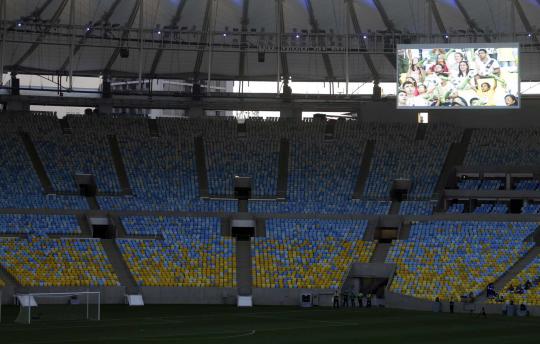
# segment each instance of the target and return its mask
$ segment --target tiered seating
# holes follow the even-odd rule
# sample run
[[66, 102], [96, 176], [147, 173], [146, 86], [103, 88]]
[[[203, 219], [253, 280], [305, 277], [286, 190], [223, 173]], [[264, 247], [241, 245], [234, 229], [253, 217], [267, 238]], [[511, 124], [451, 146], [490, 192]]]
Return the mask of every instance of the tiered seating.
[[84, 209], [88, 207], [83, 197], [75, 196], [44, 195], [42, 187], [24, 147], [22, 140], [16, 133], [2, 132], [4, 128], [0, 128], [0, 155], [2, 159], [0, 166], [0, 208], [35, 208], [74, 209]]
[[390, 287], [393, 292], [433, 300], [438, 296], [442, 300], [459, 300], [460, 296], [467, 295], [471, 292], [476, 295], [483, 291], [488, 284], [493, 282], [515, 263], [534, 244], [523, 240], [536, 229], [538, 223], [512, 222], [465, 222], [435, 221], [413, 224], [408, 240], [395, 242], [389, 251], [386, 262], [398, 264], [397, 273]]
[[44, 237], [31, 237], [27, 239], [6, 238], [0, 239], [0, 264], [23, 286], [78, 286], [118, 286], [119, 282], [101, 244], [99, 239], [51, 239]]
[[447, 212], [448, 213], [463, 213], [465, 209], [465, 205], [461, 203], [455, 203], [448, 207]]
[[77, 220], [74, 216], [60, 215], [43, 215], [21, 214], [0, 214], [0, 233], [5, 234], [23, 234], [21, 233], [38, 235], [55, 234], [61, 234], [65, 235], [72, 234], [77, 234], [81, 233]]
[[523, 206], [521, 210], [523, 214], [536, 214], [540, 213], [540, 204], [527, 204]]
[[540, 160], [540, 129], [494, 128], [487, 128], [485, 129], [475, 129], [470, 142], [464, 162], [465, 165], [474, 166], [482, 165], [493, 166], [528, 166]]
[[[499, 293], [499, 297], [504, 300], [509, 300], [514, 301], [514, 304], [523, 304], [538, 306], [540, 305], [540, 257], [536, 256], [530, 264], [517, 274], [517, 276], [507, 283]], [[526, 285], [527, 281], [531, 283], [527, 289]]]
[[225, 238], [220, 235], [220, 220], [216, 218], [129, 217], [122, 220], [128, 234], [151, 235], [161, 234], [165, 240], [116, 239], [122, 254], [138, 285], [145, 286], [217, 287], [234, 287], [236, 283], [235, 241], [231, 238]]
[[366, 186], [364, 190], [364, 197], [368, 198], [383, 199], [388, 199], [390, 196], [390, 191], [393, 180], [403, 178], [412, 180], [412, 187], [409, 193], [410, 199], [423, 199], [430, 198], [433, 194], [449, 148], [451, 143], [436, 141], [413, 141], [381, 140], [377, 141]]
[[399, 215], [433, 215], [433, 210], [437, 202], [427, 201], [404, 201], [400, 203]]
[[460, 180], [457, 185], [458, 185], [458, 189], [463, 190], [479, 190], [482, 183], [483, 182], [479, 179], [467, 179], [463, 180]]
[[0, 280], [0, 288], [4, 287], [5, 286], [5, 282], [1, 279]]
[[537, 180], [521, 180], [516, 183], [515, 188], [517, 190], [531, 191], [540, 190], [540, 182]]
[[98, 197], [100, 205], [105, 209], [126, 210], [154, 210], [213, 211], [232, 212], [237, 210], [237, 202], [233, 200], [199, 200], [198, 181], [195, 163], [194, 135], [202, 132], [202, 127], [206, 132], [215, 134], [230, 131], [232, 120], [172, 120], [160, 119], [158, 123], [162, 128], [159, 138], [151, 138], [145, 133], [130, 136], [122, 134], [119, 140], [122, 155], [134, 197]]
[[97, 132], [92, 133], [65, 135], [52, 134], [40, 135], [32, 135], [33, 141], [55, 190], [63, 192], [77, 192], [78, 190], [74, 177], [76, 173], [89, 174], [93, 174], [96, 179], [96, 185], [99, 192], [119, 192], [120, 188], [111, 155], [111, 151], [107, 137], [102, 135]]
[[480, 189], [483, 190], [497, 190], [501, 189], [504, 185], [504, 183], [500, 180], [483, 180], [480, 186]]
[[327, 202], [300, 201], [292, 202], [254, 200], [249, 202], [248, 207], [250, 212], [259, 213], [298, 213], [331, 214], [352, 214], [387, 215], [391, 206], [391, 201], [372, 201], [352, 200], [347, 202], [335, 203], [330, 198]]
[[234, 176], [252, 177], [252, 192], [253, 196], [275, 196], [277, 192], [277, 187], [279, 156], [280, 145], [278, 140], [270, 138], [266, 139], [262, 138], [237, 139], [229, 137], [221, 137], [217, 138], [209, 138], [205, 140], [206, 152], [206, 164], [208, 173], [209, 193], [215, 195], [232, 195], [234, 192]]
[[479, 179], [465, 179], [467, 180], [462, 180], [458, 182], [458, 188], [464, 190], [499, 190], [504, 187], [504, 183], [502, 180], [492, 179], [481, 180]]
[[506, 204], [500, 203], [494, 204], [484, 203], [477, 206], [473, 212], [479, 214], [490, 214], [488, 213], [504, 214], [508, 212], [508, 207]]
[[258, 288], [340, 288], [347, 272], [352, 262], [368, 262], [374, 248], [374, 243], [361, 241], [368, 221], [344, 220], [304, 220], [272, 219], [266, 221], [266, 237], [260, 237], [254, 238], [252, 247], [254, 282], [254, 286]]

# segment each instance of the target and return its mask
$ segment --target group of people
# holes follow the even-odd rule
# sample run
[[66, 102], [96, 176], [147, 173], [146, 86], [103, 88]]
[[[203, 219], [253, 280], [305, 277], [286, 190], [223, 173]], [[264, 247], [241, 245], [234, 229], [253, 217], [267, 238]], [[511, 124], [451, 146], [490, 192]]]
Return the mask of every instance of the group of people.
[[399, 88], [397, 96], [398, 107], [441, 107], [450, 106], [454, 107], [481, 106], [507, 106], [514, 107], [518, 106], [518, 70], [517, 66], [518, 58], [516, 48], [466, 48], [464, 49], [404, 49], [397, 51], [400, 55], [399, 76]]
[[527, 279], [525, 283], [521, 284], [520, 284], [515, 287], [511, 284], [507, 289], [507, 292], [515, 294], [522, 294], [526, 293], [526, 291], [536, 286], [540, 283], [540, 279], [535, 279], [532, 283], [531, 281]]
[[372, 294], [370, 293], [365, 294], [361, 292], [356, 293], [351, 290], [347, 291], [342, 291], [341, 295], [337, 290], [333, 296], [333, 308], [340, 308], [340, 306], [346, 308], [354, 308], [358, 307], [360, 308], [364, 307], [369, 308], [372, 306]]

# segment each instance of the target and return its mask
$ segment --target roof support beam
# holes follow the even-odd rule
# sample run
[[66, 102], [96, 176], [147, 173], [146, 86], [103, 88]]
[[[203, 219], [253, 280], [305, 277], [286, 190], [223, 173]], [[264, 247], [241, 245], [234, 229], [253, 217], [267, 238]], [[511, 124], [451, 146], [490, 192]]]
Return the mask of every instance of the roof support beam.
[[431, 11], [434, 17], [438, 27], [440, 33], [444, 35], [448, 34], [439, 11], [438, 10], [436, 3], [434, 0], [428, 0]]
[[[317, 20], [316, 20], [311, 0], [304, 0], [309, 17], [310, 23], [312, 30], [316, 35], [320, 34], [320, 29]], [[333, 81], [335, 78], [330, 58], [327, 53], [322, 53], [322, 56], [325, 67], [327, 74], [328, 81]]]
[[[276, 0], [277, 2], [278, 18], [279, 34], [277, 38], [280, 42], [282, 38], [281, 34], [285, 31], [284, 17], [283, 12], [283, 0]], [[281, 69], [283, 78], [284, 80], [288, 80], [290, 75], [289, 73], [287, 55], [285, 52], [280, 52]], [[278, 43], [278, 46], [281, 46], [281, 43]]]
[[[353, 27], [357, 37], [359, 40], [362, 47], [367, 50], [366, 45], [364, 40], [360, 38], [363, 34], [358, 19], [354, 4], [352, 0], [347, 0], [348, 11], [350, 16]], [[362, 54], [363, 57], [372, 75], [374, 80], [380, 80], [379, 74], [372, 60], [371, 55], [367, 54]]]
[[[177, 7], [175, 14], [169, 23], [169, 26], [172, 27], [176, 26], [179, 22], [186, 4], [188, 0], [180, 0], [180, 1]], [[151, 76], [155, 75], [156, 70], [161, 58], [163, 53], [163, 49], [160, 47], [156, 52], [151, 67], [150, 74]]]
[[[102, 23], [108, 23], [110, 19], [114, 13], [116, 9], [121, 2], [123, 0], [115, 0], [107, 12], [105, 12], [101, 18], [94, 25], [98, 25]], [[73, 53], [73, 57], [75, 57], [78, 53], [86, 41], [88, 37], [88, 35], [86, 35], [79, 39], [79, 40], [77, 44], [75, 45]], [[61, 71], [65, 71], [68, 66], [70, 62], [70, 58], [68, 56], [60, 68]]]
[[[470, 30], [474, 32], [481, 32], [484, 31], [480, 29], [475, 22], [468, 14], [468, 13], [463, 5], [460, 1], [461, 0], [455, 0], [456, 5], [457, 5], [459, 10], [466, 21], [468, 25]], [[486, 34], [484, 34], [484, 38], [486, 42], [491, 42], [491, 38]]]
[[199, 80], [200, 72], [206, 47], [210, 45], [210, 26], [212, 6], [213, 0], [207, 0], [205, 12], [203, 22], [202, 32], [199, 43], [199, 47], [198, 51], [193, 72], [193, 78], [195, 82]]
[[47, 0], [42, 6], [35, 9], [31, 14], [31, 16], [38, 18], [40, 18], [42, 13], [43, 13], [48, 6], [54, 1], [52, 0]]
[[[517, 11], [521, 21], [527, 32], [533, 34], [533, 39], [537, 44], [540, 43], [540, 42], [536, 34], [534, 34], [534, 29], [530, 23], [527, 17], [523, 8], [518, 0], [513, 0], [513, 3]], [[536, 0], [539, 2], [539, 6], [540, 4], [540, 0]]]
[[[137, 1], [131, 12], [130, 16], [125, 26], [122, 36], [121, 42], [127, 39], [129, 35], [129, 30], [132, 26], [137, 16], [139, 9], [142, 5], [142, 0], [137, 0]], [[115, 62], [120, 52], [121, 47], [116, 47], [108, 62], [104, 68], [104, 75], [109, 74], [111, 69]]]
[[249, 4], [250, 0], [243, 0], [243, 5], [241, 23], [241, 29], [242, 33], [241, 38], [241, 50], [239, 58], [239, 80], [243, 80], [245, 76], [245, 65], [246, 55], [245, 50], [247, 43], [248, 45], [246, 33], [248, 29], [249, 19]]
[[[377, 9], [384, 23], [388, 30], [392, 32], [396, 32], [396, 29], [393, 22], [390, 19], [385, 10], [385, 9], [382, 4], [379, 0], [373, 0], [373, 2]], [[385, 55], [390, 64], [395, 68], [396, 68], [396, 57], [395, 53], [386, 53]]]
[[[19, 59], [14, 65], [13, 69], [18, 69], [18, 67], [26, 61], [39, 46], [41, 42], [45, 37], [51, 29], [50, 27], [46, 27], [43, 33], [40, 34], [36, 40], [26, 52]], [[62, 13], [69, 1], [67, 0], [63, 0], [53, 15], [48, 21], [52, 23], [56, 22]]]

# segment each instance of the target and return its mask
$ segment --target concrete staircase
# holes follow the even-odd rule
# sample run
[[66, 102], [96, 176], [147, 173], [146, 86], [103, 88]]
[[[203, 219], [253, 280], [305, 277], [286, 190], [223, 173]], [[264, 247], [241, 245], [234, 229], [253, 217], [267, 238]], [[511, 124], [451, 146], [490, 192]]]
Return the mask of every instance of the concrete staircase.
[[122, 157], [121, 152], [117, 138], [114, 134], [109, 137], [109, 143], [111, 150], [111, 154], [118, 179], [121, 188], [124, 195], [128, 195], [132, 194], [131, 188], [125, 167]]
[[85, 215], [79, 214], [81, 215], [76, 215], [77, 221], [79, 226], [81, 230], [81, 235], [84, 237], [90, 237], [93, 235], [92, 234], [89, 223], [85, 217]]
[[435, 193], [441, 196], [445, 188], [448, 180], [455, 167], [463, 164], [474, 129], [466, 129], [463, 134], [461, 142], [457, 143], [452, 143], [446, 157], [442, 170], [435, 188]]
[[73, 131], [67, 119], [67, 117], [62, 117], [64, 118], [59, 119], [60, 126], [62, 130], [63, 134], [68, 135], [73, 133]]
[[159, 128], [157, 124], [157, 120], [156, 119], [148, 118], [148, 124], [149, 132], [151, 137], [159, 137]]
[[372, 158], [374, 153], [375, 145], [375, 141], [369, 140], [365, 145], [359, 172], [355, 186], [352, 198], [354, 199], [358, 199], [362, 197], [363, 192], [369, 173]]
[[374, 240], [376, 228], [377, 228], [377, 221], [370, 220], [368, 223], [366, 230], [364, 234], [363, 240], [366, 241], [370, 241]]
[[236, 239], [236, 264], [237, 268], [236, 272], [237, 284], [238, 296], [248, 296], [252, 295], [252, 268], [251, 245], [251, 239], [244, 240]]
[[278, 198], [285, 198], [287, 193], [288, 181], [288, 171], [289, 155], [290, 147], [288, 139], [281, 139], [280, 143], [279, 162], [278, 171], [277, 190], [277, 194]]
[[377, 242], [375, 249], [370, 259], [370, 263], [385, 263], [386, 258], [391, 246], [391, 243], [383, 243]]
[[[504, 286], [516, 276], [540, 254], [540, 246], [536, 246], [532, 248], [522, 257], [509, 269], [496, 280], [494, 284], [495, 291], [499, 292]], [[486, 302], [487, 298], [484, 291], [476, 300], [477, 303], [481, 303]]]
[[126, 286], [126, 294], [138, 294], [138, 288], [136, 283], [127, 265], [124, 260], [116, 243], [114, 239], [101, 239], [102, 244], [109, 260], [122, 286]]
[[28, 133], [24, 132], [20, 132], [20, 136], [22, 140], [27, 153], [29, 156], [34, 169], [39, 179], [43, 189], [46, 194], [50, 194], [54, 193], [54, 189], [43, 164], [35, 147]]
[[389, 210], [389, 214], [392, 215], [398, 215], [400, 210], [401, 202], [396, 200], [392, 200], [390, 209]]
[[415, 138], [416, 141], [424, 140], [425, 138], [428, 127], [428, 125], [423, 123], [419, 123], [417, 127]]
[[100, 208], [100, 207], [95, 196], [86, 196], [85, 198], [90, 209], [93, 210], [99, 210]]
[[398, 239], [401, 240], [407, 240], [409, 237], [410, 232], [411, 228], [411, 223], [409, 222], [404, 222], [401, 227], [399, 232], [399, 236]]
[[4, 282], [7, 287], [18, 287], [22, 286], [20, 284], [4, 267], [0, 265], [0, 279]]
[[325, 140], [333, 140], [335, 136], [335, 129], [337, 121], [335, 120], [329, 120], [326, 122], [325, 131]]
[[197, 174], [198, 178], [199, 190], [199, 197], [209, 197], [208, 176], [207, 169], [206, 165], [204, 141], [203, 136], [195, 137], [195, 151]]

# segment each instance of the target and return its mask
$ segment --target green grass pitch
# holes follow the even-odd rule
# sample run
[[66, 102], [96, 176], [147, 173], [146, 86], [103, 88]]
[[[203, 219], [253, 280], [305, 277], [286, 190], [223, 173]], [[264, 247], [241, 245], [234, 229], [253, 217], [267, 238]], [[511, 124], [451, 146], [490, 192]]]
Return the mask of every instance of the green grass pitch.
[[13, 323], [19, 308], [4, 305], [2, 323], [0, 327], [0, 344], [119, 343], [269, 343], [273, 344], [292, 343], [368, 343], [372, 344], [379, 343], [491, 343], [540, 343], [540, 318], [514, 318], [491, 315], [486, 319], [476, 314], [436, 314], [428, 312], [407, 311], [386, 309], [341, 309], [319, 308], [303, 309], [296, 307], [256, 307], [249, 309], [239, 309], [233, 306], [149, 305], [139, 308], [106, 305], [102, 307], [102, 321], [67, 321], [37, 322], [31, 325], [22, 325]]

